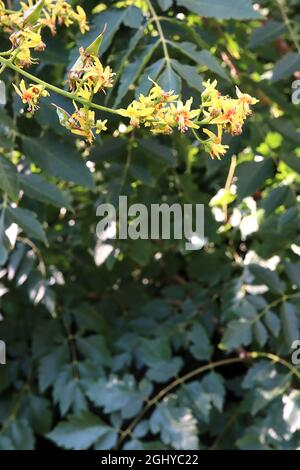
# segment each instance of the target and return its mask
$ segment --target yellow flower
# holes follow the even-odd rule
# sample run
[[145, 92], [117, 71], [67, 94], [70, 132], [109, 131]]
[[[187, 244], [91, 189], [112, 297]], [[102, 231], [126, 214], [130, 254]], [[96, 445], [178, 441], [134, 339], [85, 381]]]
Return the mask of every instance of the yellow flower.
[[84, 74], [83, 79], [84, 83], [86, 81], [88, 86], [93, 90], [93, 93], [96, 93], [100, 91], [113, 86], [113, 78], [114, 74], [109, 66], [103, 67], [100, 61], [97, 57], [93, 56], [92, 59], [92, 64], [88, 67], [84, 69]]
[[200, 127], [191, 120], [195, 118], [199, 115], [199, 110], [191, 110], [191, 106], [193, 102], [193, 98], [190, 98], [184, 105], [182, 101], [178, 101], [176, 108], [174, 104], [171, 104], [171, 111], [175, 118], [175, 120], [178, 124], [178, 128], [182, 133], [186, 132], [190, 128], [198, 129]]
[[84, 99], [89, 101], [92, 96], [92, 93], [88, 87], [84, 85], [80, 90], [76, 92], [77, 96], [80, 97], [84, 98]]
[[53, 37], [54, 36], [56, 35], [56, 19], [55, 15], [49, 13], [45, 9], [44, 14], [45, 17], [40, 19], [39, 22], [39, 24], [49, 28]]
[[88, 31], [90, 29], [88, 25], [87, 20], [86, 14], [84, 10], [81, 6], [77, 6], [76, 9], [77, 13], [74, 13], [74, 16], [79, 25], [80, 30], [82, 34], [83, 34]]
[[252, 112], [249, 106], [257, 104], [260, 101], [255, 98], [249, 95], [250, 94], [245, 94], [240, 91], [238, 87], [236, 87], [236, 92], [240, 106], [242, 107], [245, 117], [248, 116], [249, 116], [253, 113]]
[[102, 131], [106, 131], [107, 130], [106, 123], [107, 125], [107, 120], [97, 120], [96, 125], [96, 134], [100, 134]]
[[118, 109], [119, 112], [122, 116], [130, 118], [130, 124], [135, 128], [139, 127], [141, 122], [143, 123], [148, 120], [151, 119], [155, 111], [155, 106], [149, 106], [149, 103], [144, 101], [144, 96], [140, 94], [140, 101], [135, 100], [129, 105], [127, 109]]
[[202, 99], [202, 106], [209, 106], [213, 107], [218, 108], [219, 106], [220, 101], [219, 101], [221, 94], [216, 88], [217, 84], [217, 80], [215, 80], [211, 83], [209, 79], [207, 82], [203, 82], [204, 90], [201, 95]]
[[37, 62], [37, 59], [32, 59], [30, 49], [33, 49], [37, 51], [41, 51], [45, 49], [46, 45], [42, 40], [40, 33], [33, 31], [28, 27], [15, 33], [11, 34], [10, 38], [13, 48], [17, 50], [14, 62], [21, 67], [27, 66]]
[[237, 99], [233, 99], [227, 96], [222, 96], [216, 88], [217, 82], [216, 80], [212, 83], [208, 82], [204, 82], [205, 89], [202, 95], [202, 107], [204, 108], [203, 113], [205, 117], [205, 123], [212, 124], [221, 125], [225, 130], [233, 135], [241, 135], [242, 130], [245, 119], [252, 114], [250, 107], [259, 101], [247, 94], [244, 94], [236, 87]]
[[171, 102], [175, 101], [178, 97], [178, 96], [173, 94], [174, 92], [175, 91], [171, 90], [167, 92], [162, 89], [158, 84], [149, 77], [147, 78], [155, 85], [151, 89], [149, 93], [149, 99], [152, 100], [158, 100], [164, 102]]
[[14, 83], [13, 85], [17, 94], [21, 97], [22, 101], [24, 104], [28, 104], [28, 111], [32, 112], [32, 113], [38, 109], [38, 102], [41, 97], [45, 97], [49, 96], [49, 94], [42, 85], [36, 85], [30, 84], [29, 88], [26, 88], [26, 86], [24, 81], [23, 79], [20, 83], [20, 88], [18, 88]]
[[75, 111], [69, 118], [66, 123], [66, 128], [70, 130], [72, 133], [86, 138], [87, 142], [91, 143], [93, 141], [94, 137], [92, 129], [95, 125], [95, 112], [90, 110], [86, 110], [85, 108], [80, 108]]
[[91, 95], [108, 88], [112, 87], [114, 74], [109, 66], [104, 67], [97, 56], [88, 53], [84, 48], [80, 48], [80, 53], [79, 57], [69, 72], [70, 87], [73, 92], [77, 87], [77, 95], [83, 87], [86, 91], [89, 91]]
[[224, 145], [220, 142], [222, 142], [222, 127], [218, 125], [218, 135], [214, 134], [214, 133], [207, 129], [203, 129], [203, 132], [209, 136], [209, 140], [203, 141], [204, 146], [205, 150], [209, 153], [212, 159], [216, 156], [218, 159], [225, 154], [227, 149], [230, 148], [226, 145]]
[[45, 47], [45, 45], [42, 40], [40, 32], [35, 32], [30, 29], [30, 27], [28, 27], [15, 33], [14, 33], [10, 36], [10, 40], [14, 48], [25, 46], [28, 48], [39, 49], [40, 51], [40, 49]]

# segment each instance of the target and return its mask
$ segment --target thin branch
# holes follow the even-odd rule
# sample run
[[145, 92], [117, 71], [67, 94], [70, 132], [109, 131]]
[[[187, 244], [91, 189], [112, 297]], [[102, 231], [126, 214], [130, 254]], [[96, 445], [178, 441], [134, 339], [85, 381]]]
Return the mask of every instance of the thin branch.
[[170, 65], [170, 58], [168, 49], [167, 45], [167, 41], [164, 34], [160, 21], [160, 19], [155, 10], [151, 2], [151, 0], [146, 0], [147, 5], [155, 23], [159, 34], [163, 49], [166, 62], [169, 67]]
[[106, 112], [117, 115], [120, 115], [119, 111], [100, 105], [98, 105], [89, 101], [79, 97], [75, 94], [59, 88], [40, 79], [11, 63], [10, 60], [6, 59], [2, 56], [0, 56], [0, 63], [1, 63], [15, 71], [21, 75], [36, 83], [37, 83], [52, 91], [69, 99], [76, 101], [85, 106], [96, 109], [101, 111]]
[[[225, 186], [225, 196], [226, 198], [226, 194], [230, 192], [230, 190], [236, 167], [237, 161], [236, 155], [232, 156], [231, 162]], [[226, 200], [223, 205], [223, 214], [224, 212], [225, 221], [229, 220], [228, 219], [228, 205], [227, 200]]]
[[288, 29], [291, 36], [291, 38], [298, 53], [300, 54], [300, 42], [297, 36], [297, 34], [293, 26], [291, 21], [288, 16], [286, 9], [286, 4], [285, 0], [276, 0], [278, 7], [280, 11], [285, 24]]

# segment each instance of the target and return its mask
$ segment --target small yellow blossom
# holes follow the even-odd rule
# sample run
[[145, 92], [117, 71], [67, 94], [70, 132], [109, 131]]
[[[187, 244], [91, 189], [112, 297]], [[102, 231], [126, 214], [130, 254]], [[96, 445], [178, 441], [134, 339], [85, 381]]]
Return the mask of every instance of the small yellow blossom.
[[86, 138], [87, 142], [90, 143], [94, 140], [93, 129], [95, 126], [95, 112], [84, 108], [80, 108], [75, 111], [69, 118], [66, 122], [65, 127], [71, 131], [72, 133]]
[[173, 91], [165, 91], [155, 82], [150, 79], [154, 85], [147, 96], [141, 94], [138, 100], [134, 100], [127, 108], [118, 110], [122, 116], [130, 118], [130, 124], [135, 128], [140, 127], [141, 124], [149, 128], [153, 134], [172, 134], [173, 128], [178, 127], [181, 132], [185, 132], [189, 127], [197, 129], [198, 125], [191, 120], [199, 115], [199, 109], [195, 110], [191, 110], [192, 98], [184, 104], [182, 101], [178, 100], [178, 96], [173, 94]]
[[227, 149], [229, 148], [228, 145], [223, 145], [222, 142], [222, 130], [221, 126], [218, 126], [218, 135], [215, 134], [211, 131], [207, 129], [203, 129], [203, 132], [209, 136], [209, 139], [203, 142], [205, 150], [210, 154], [211, 158], [217, 157], [218, 159], [225, 154]]
[[108, 120], [97, 120], [95, 128], [96, 130], [96, 134], [100, 134], [102, 132], [107, 130], [107, 125], [106, 127], [107, 121]]
[[236, 87], [237, 99], [233, 99], [227, 96], [222, 96], [220, 92], [216, 89], [217, 83], [216, 80], [210, 84], [210, 81], [203, 83], [205, 89], [202, 95], [202, 101], [203, 113], [205, 117], [205, 123], [218, 125], [222, 125], [223, 129], [233, 135], [241, 135], [244, 123], [246, 118], [252, 114], [250, 106], [255, 104], [259, 101], [247, 94], [244, 94]]
[[83, 34], [88, 31], [90, 29], [88, 25], [87, 20], [86, 14], [84, 10], [81, 6], [77, 6], [76, 9], [77, 12], [73, 14], [74, 17], [78, 23], [81, 33]]
[[84, 48], [79, 49], [80, 55], [78, 59], [71, 69], [69, 73], [70, 88], [78, 94], [84, 89], [83, 93], [89, 97], [101, 91], [105, 92], [105, 88], [110, 88], [113, 84], [113, 78], [114, 74], [109, 66], [103, 67], [103, 66], [98, 57], [92, 54], [88, 54]]
[[43, 51], [46, 46], [41, 37], [40, 33], [32, 31], [29, 27], [14, 33], [10, 35], [10, 39], [13, 49], [15, 49], [15, 55], [14, 60], [15, 64], [21, 67], [25, 67], [37, 62], [37, 59], [31, 59], [31, 49], [34, 49], [36, 51]]
[[150, 106], [143, 100], [144, 96], [140, 95], [140, 101], [135, 100], [129, 105], [127, 109], [118, 109], [120, 115], [130, 118], [130, 124], [135, 128], [140, 127], [140, 124], [152, 118], [155, 110], [154, 106]]
[[41, 97], [45, 97], [49, 96], [49, 94], [42, 85], [36, 85], [30, 84], [29, 88], [26, 88], [26, 86], [24, 81], [23, 79], [20, 83], [20, 88], [13, 84], [14, 88], [17, 93], [21, 98], [23, 103], [28, 105], [28, 111], [32, 112], [33, 113], [39, 108], [38, 106], [38, 102]]
[[171, 111], [175, 117], [175, 121], [178, 122], [178, 128], [182, 133], [186, 132], [190, 128], [198, 129], [200, 127], [191, 120], [199, 115], [199, 110], [191, 110], [191, 106], [193, 102], [193, 98], [190, 98], [184, 105], [182, 101], [178, 101], [176, 107], [171, 103]]

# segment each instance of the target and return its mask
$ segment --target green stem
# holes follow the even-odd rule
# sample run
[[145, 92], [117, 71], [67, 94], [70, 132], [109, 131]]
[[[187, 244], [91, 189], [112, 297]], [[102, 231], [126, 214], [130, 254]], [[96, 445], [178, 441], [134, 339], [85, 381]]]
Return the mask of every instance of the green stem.
[[297, 36], [297, 31], [295, 30], [286, 10], [286, 4], [285, 0], [276, 0], [276, 2], [280, 11], [285, 24], [289, 31], [292, 40], [299, 54], [300, 54], [300, 43]]
[[163, 50], [165, 59], [167, 65], [170, 65], [170, 58], [167, 45], [167, 41], [164, 34], [159, 18], [151, 2], [151, 0], [146, 0], [146, 3], [152, 16], [154, 23], [156, 24], [157, 30], [159, 34], [162, 45]]
[[195, 129], [193, 128], [191, 128], [192, 132], [198, 142], [199, 141], [202, 145], [204, 141], [201, 139], [200, 138], [197, 133]]
[[119, 111], [100, 105], [98, 105], [89, 101], [79, 97], [75, 94], [61, 89], [38, 78], [26, 71], [13, 64], [7, 59], [1, 56], [0, 57], [0, 63], [1, 63], [15, 71], [33, 82], [37, 83], [54, 92], [67, 98], [75, 101], [85, 106], [93, 108], [101, 111], [106, 112], [117, 115], [120, 115]]

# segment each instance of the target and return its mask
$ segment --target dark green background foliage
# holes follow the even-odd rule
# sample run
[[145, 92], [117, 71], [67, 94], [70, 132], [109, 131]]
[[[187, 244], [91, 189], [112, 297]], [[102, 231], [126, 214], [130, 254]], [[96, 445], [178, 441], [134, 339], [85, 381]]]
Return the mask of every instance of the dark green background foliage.
[[[59, 126], [51, 101], [68, 108], [71, 104], [52, 94], [34, 117], [20, 113], [21, 103], [9, 84], [17, 79], [12, 72], [4, 72], [9, 102], [0, 109], [0, 187], [5, 195], [0, 220], [1, 246], [1, 338], [7, 342], [7, 366], [0, 366], [0, 449], [45, 449], [53, 446], [70, 449], [112, 449], [137, 416], [139, 420], [118, 446], [127, 449], [292, 449], [299, 446], [300, 414], [299, 379], [287, 368], [266, 359], [248, 360], [206, 371], [182, 383], [176, 379], [212, 361], [238, 357], [252, 350], [273, 353], [290, 362], [292, 341], [299, 338], [299, 214], [300, 131], [298, 106], [291, 104], [292, 83], [300, 58], [275, 1], [260, 1], [261, 7], [269, 9], [269, 23], [251, 8], [251, 0], [153, 0], [153, 7], [166, 19], [161, 21], [171, 60], [167, 63], [153, 22], [140, 7], [143, 2], [104, 2], [106, 10], [92, 13], [97, 1], [79, 1], [87, 10], [93, 28], [85, 37], [63, 27], [55, 38], [46, 37], [47, 48], [33, 73], [61, 87], [68, 66], [73, 63], [80, 45], [87, 45], [108, 24], [100, 58], [117, 72], [114, 89], [101, 99], [109, 106], [125, 106], [141, 91], [149, 91], [148, 74], [167, 89], [174, 89], [199, 104], [202, 78], [218, 78], [221, 92], [233, 95], [235, 85], [261, 100], [241, 136], [229, 139], [230, 151], [222, 161], [213, 161], [199, 147], [191, 134], [153, 137], [141, 128], [130, 134], [118, 132], [119, 118], [109, 116], [109, 131], [90, 148]], [[101, 264], [99, 260], [104, 248], [96, 238], [96, 207], [102, 202], [116, 202], [120, 194], [129, 196], [129, 203], [205, 203], [206, 245], [202, 251], [187, 252], [182, 241], [114, 241], [114, 252]], [[232, 156], [237, 155], [237, 166], [233, 182], [237, 194], [222, 196]], [[21, 228], [15, 247], [10, 247], [4, 231], [14, 221]], [[289, 17], [299, 24], [299, 1], [289, 1]], [[166, 393], [143, 413], [148, 400], [164, 389]], [[245, 237], [245, 227], [257, 223], [256, 231]], [[228, 221], [221, 220], [224, 204], [228, 202]], [[6, 35], [2, 35], [1, 50], [7, 48]]]

